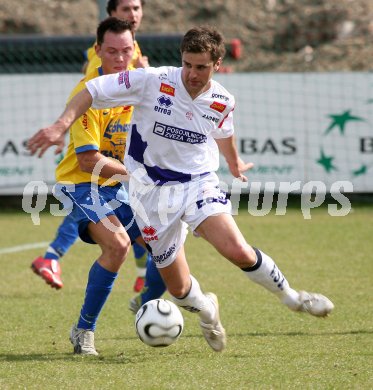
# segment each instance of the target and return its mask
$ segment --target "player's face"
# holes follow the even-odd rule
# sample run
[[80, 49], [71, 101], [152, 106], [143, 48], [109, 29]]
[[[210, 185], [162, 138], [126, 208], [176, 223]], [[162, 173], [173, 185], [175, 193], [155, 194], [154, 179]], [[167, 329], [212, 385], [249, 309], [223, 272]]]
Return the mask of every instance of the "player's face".
[[183, 52], [182, 55], [182, 80], [186, 89], [193, 99], [205, 91], [210, 88], [210, 81], [214, 71], [218, 70], [221, 62], [220, 58], [215, 65], [211, 58], [210, 52], [198, 53]]
[[143, 15], [141, 0], [120, 0], [116, 9], [116, 10], [111, 13], [111, 17], [112, 16], [125, 21], [129, 21], [132, 25], [135, 32], [140, 26]]
[[101, 58], [103, 73], [108, 74], [115, 73], [127, 70], [132, 58], [134, 51], [134, 41], [131, 32], [128, 30], [122, 33], [116, 33], [108, 31], [104, 34], [104, 39], [102, 44], [96, 46], [96, 53]]

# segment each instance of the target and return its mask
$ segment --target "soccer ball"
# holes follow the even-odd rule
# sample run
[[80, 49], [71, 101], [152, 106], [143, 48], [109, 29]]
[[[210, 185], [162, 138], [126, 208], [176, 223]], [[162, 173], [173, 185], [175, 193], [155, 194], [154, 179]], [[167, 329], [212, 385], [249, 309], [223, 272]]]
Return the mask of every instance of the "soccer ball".
[[178, 339], [182, 332], [184, 323], [183, 317], [178, 307], [170, 301], [162, 299], [154, 299], [144, 304], [138, 311], [135, 318], [135, 325], [137, 334], [141, 341], [150, 346], [155, 347], [165, 347], [171, 345]]

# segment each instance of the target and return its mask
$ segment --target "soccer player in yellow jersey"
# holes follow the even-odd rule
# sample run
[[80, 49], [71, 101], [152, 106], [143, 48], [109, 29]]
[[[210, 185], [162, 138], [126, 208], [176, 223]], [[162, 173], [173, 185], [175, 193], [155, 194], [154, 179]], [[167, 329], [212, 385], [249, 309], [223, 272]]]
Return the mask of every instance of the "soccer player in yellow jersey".
[[[108, 15], [130, 22], [134, 33], [140, 28], [143, 15], [143, 7], [145, 4], [145, 0], [108, 0], [106, 8]], [[135, 292], [140, 292], [144, 286], [146, 265], [147, 261], [150, 261], [147, 252], [140, 246], [134, 243], [133, 248], [136, 263], [137, 275], [133, 288]], [[83, 72], [87, 75], [101, 65], [101, 59], [97, 54], [95, 48], [95, 44], [86, 51], [87, 62], [83, 66]], [[141, 50], [136, 40], [134, 42], [134, 52], [129, 67], [139, 68], [148, 67], [149, 65], [147, 57], [142, 55]], [[66, 234], [61, 226], [62, 233], [59, 230], [59, 234]], [[68, 237], [67, 241], [72, 241]], [[69, 221], [64, 221], [65, 223]]]
[[[78, 236], [76, 225], [68, 214], [59, 227], [55, 237], [48, 247], [44, 255], [37, 258], [33, 261], [31, 267], [33, 271], [41, 277], [52, 287], [58, 289], [63, 287], [61, 276], [60, 260], [75, 242]], [[107, 9], [108, 15], [115, 17], [119, 19], [128, 21], [131, 25], [133, 33], [137, 31], [141, 24], [145, 0], [109, 0], [107, 4]], [[135, 292], [140, 292], [144, 287], [146, 267], [147, 261], [150, 261], [148, 254], [143, 248], [135, 243], [133, 246], [136, 264], [137, 276], [133, 288]], [[101, 58], [96, 52], [96, 43], [87, 50], [87, 61], [83, 67], [83, 71], [90, 79], [98, 76], [101, 71]], [[139, 45], [134, 40], [134, 48], [132, 57], [129, 64], [128, 69], [149, 66], [148, 58], [142, 55]], [[119, 72], [115, 68], [114, 72]], [[84, 87], [84, 83], [80, 86]]]
[[[98, 354], [94, 345], [94, 331], [99, 314], [111, 290], [121, 265], [127, 256], [131, 242], [135, 241], [144, 244], [128, 203], [128, 196], [123, 186], [114, 175], [125, 176], [127, 172], [123, 162], [128, 127], [132, 112], [131, 105], [107, 109], [88, 109], [70, 129], [70, 142], [65, 156], [58, 166], [56, 172], [57, 183], [56, 194], [64, 204], [72, 204], [71, 216], [77, 225], [80, 237], [85, 242], [98, 244], [102, 252], [90, 269], [84, 302], [76, 325], [71, 329], [70, 338], [75, 353], [94, 355]], [[81, 80], [70, 96], [71, 98], [85, 87], [85, 82], [102, 74], [116, 73], [127, 69], [134, 50], [133, 35], [130, 23], [110, 17], [101, 22], [97, 30], [97, 39], [96, 52], [102, 60], [102, 66]]]
[[[108, 0], [106, 8], [108, 15], [115, 17], [122, 20], [125, 20], [131, 23], [133, 31], [136, 32], [140, 27], [143, 15], [143, 7], [145, 4], [145, 0]], [[101, 65], [101, 60], [97, 55], [95, 49], [95, 43], [93, 46], [88, 49], [86, 53], [86, 61], [83, 67], [83, 73], [88, 74], [93, 70]], [[134, 42], [134, 53], [130, 65], [136, 68], [149, 66], [148, 59], [147, 57], [142, 55], [141, 50], [136, 40]]]

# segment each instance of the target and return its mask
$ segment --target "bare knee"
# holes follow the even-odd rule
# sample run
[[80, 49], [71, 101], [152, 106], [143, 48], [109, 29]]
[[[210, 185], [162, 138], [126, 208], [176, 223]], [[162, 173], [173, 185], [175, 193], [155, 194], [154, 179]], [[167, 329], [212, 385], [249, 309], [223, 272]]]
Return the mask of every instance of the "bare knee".
[[169, 292], [173, 297], [177, 298], [181, 298], [185, 297], [189, 293], [191, 286], [191, 281], [189, 277], [184, 281], [180, 281], [176, 283], [170, 282], [167, 284], [167, 288]]
[[112, 262], [118, 265], [122, 264], [127, 256], [131, 246], [130, 241], [127, 237], [120, 235], [115, 235], [112, 240], [106, 243], [103, 248], [103, 256], [107, 257]]
[[168, 289], [171, 295], [175, 297], [180, 299], [186, 296], [187, 296], [188, 293], [190, 289], [190, 286], [177, 286], [174, 288], [170, 288]]
[[255, 251], [249, 244], [245, 243], [240, 243], [231, 247], [229, 253], [227, 257], [231, 262], [240, 268], [245, 268], [253, 266], [256, 262], [256, 255]]

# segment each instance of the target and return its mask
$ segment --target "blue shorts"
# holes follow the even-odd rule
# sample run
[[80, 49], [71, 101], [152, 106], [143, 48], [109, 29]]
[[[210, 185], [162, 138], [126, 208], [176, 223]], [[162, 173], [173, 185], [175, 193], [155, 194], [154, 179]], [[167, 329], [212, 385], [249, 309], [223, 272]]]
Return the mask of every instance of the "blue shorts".
[[95, 244], [88, 232], [88, 225], [90, 222], [97, 223], [103, 219], [110, 215], [116, 215], [119, 220], [126, 230], [130, 238], [132, 243], [141, 235], [140, 231], [137, 225], [131, 208], [128, 203], [128, 195], [121, 183], [114, 186], [99, 186], [89, 183], [85, 183], [73, 185], [65, 185], [58, 182], [55, 187], [54, 196], [68, 209], [72, 209], [71, 216], [77, 224], [80, 238], [85, 242]]

